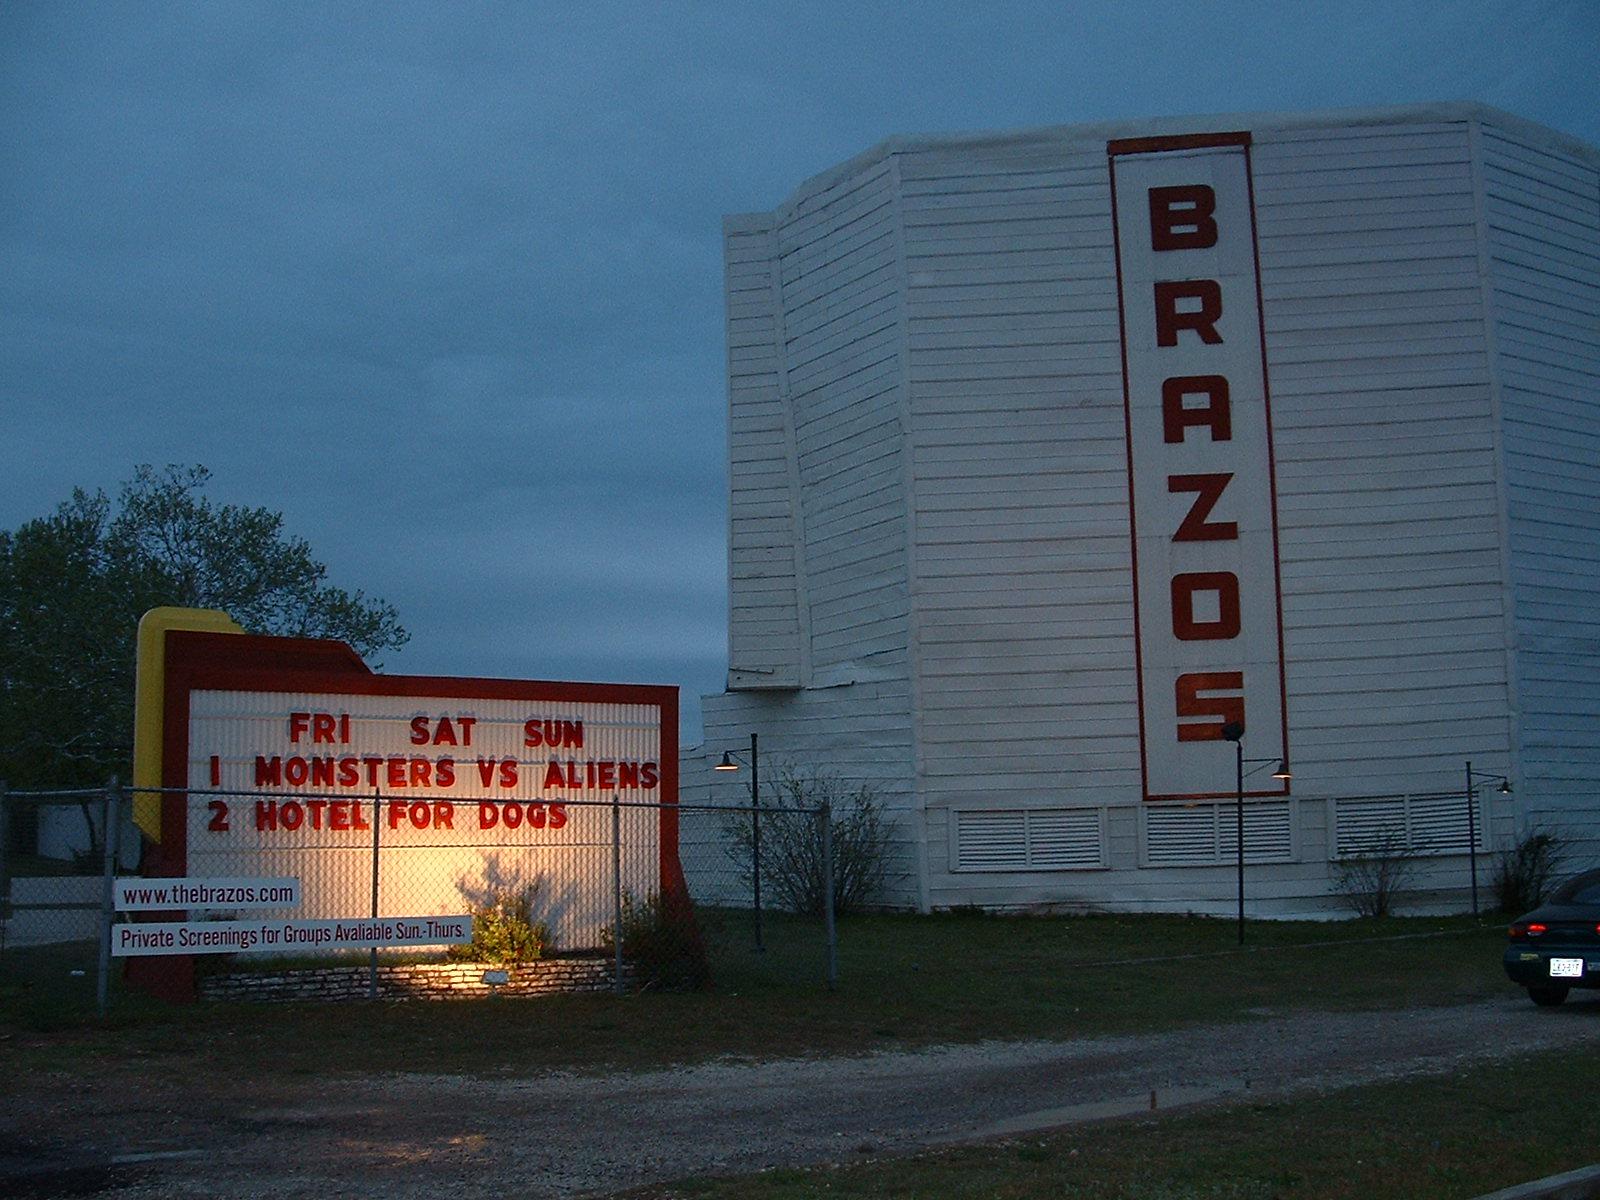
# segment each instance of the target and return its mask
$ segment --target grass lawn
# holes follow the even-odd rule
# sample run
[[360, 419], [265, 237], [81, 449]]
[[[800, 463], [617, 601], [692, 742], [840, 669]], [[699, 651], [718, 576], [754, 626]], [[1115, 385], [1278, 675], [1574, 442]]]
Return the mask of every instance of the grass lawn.
[[164, 1006], [118, 990], [106, 1021], [94, 1017], [93, 947], [6, 952], [0, 966], [0, 1070], [52, 1069], [85, 1059], [105, 1068], [156, 1056], [199, 1072], [297, 1073], [381, 1070], [512, 1075], [548, 1069], [660, 1065], [730, 1055], [745, 1057], [833, 1054], [991, 1038], [1060, 1038], [1245, 1018], [1262, 1009], [1382, 1008], [1442, 1004], [1507, 993], [1500, 965], [1503, 926], [1462, 918], [1313, 923], [1253, 922], [1242, 950], [1232, 922], [1167, 916], [1021, 917], [950, 914], [855, 916], [840, 925], [838, 992], [822, 986], [822, 945], [816, 924], [770, 918], [765, 955], [753, 953], [743, 921], [712, 930], [715, 988], [705, 993], [570, 996], [443, 1003]]
[[1459, 1200], [1600, 1162], [1600, 1057], [1581, 1053], [1543, 1055], [1478, 1067], [1455, 1077], [1422, 1079], [1355, 1088], [1310, 1099], [1239, 1105], [1145, 1120], [1107, 1123], [915, 1157], [644, 1188], [627, 1195], [665, 1200], [801, 1200], [808, 1197], [940, 1200], [1076, 1200], [1213, 1200]]

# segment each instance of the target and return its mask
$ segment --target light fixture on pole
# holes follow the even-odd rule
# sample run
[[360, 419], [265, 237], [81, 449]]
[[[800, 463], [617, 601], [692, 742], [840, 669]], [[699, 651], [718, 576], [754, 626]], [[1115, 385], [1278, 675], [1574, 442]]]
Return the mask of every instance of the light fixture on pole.
[[[748, 761], [751, 771], [750, 788], [752, 828], [752, 890], [755, 948], [759, 953], [764, 951], [762, 920], [759, 780], [758, 735], [753, 732], [750, 736], [750, 745]], [[719, 763], [714, 766], [714, 771], [735, 772], [740, 769], [737, 760], [740, 756], [734, 752], [725, 750]]]
[[1242, 722], [1231, 721], [1224, 724], [1221, 731], [1222, 739], [1234, 743], [1236, 752], [1236, 854], [1238, 943], [1243, 946], [1245, 939], [1245, 860], [1244, 795], [1245, 765], [1257, 763], [1256, 770], [1268, 764], [1276, 764], [1272, 778], [1284, 781], [1290, 780], [1292, 775], [1286, 758], [1246, 759], [1243, 753], [1244, 726]]
[[1513, 794], [1511, 784], [1507, 776], [1475, 770], [1470, 761], [1466, 761], [1466, 789], [1465, 793], [1468, 824], [1468, 846], [1472, 909], [1474, 917], [1479, 916], [1479, 906], [1476, 861], [1477, 821], [1475, 789], [1482, 784], [1497, 780], [1500, 784], [1496, 794], [1507, 795]]

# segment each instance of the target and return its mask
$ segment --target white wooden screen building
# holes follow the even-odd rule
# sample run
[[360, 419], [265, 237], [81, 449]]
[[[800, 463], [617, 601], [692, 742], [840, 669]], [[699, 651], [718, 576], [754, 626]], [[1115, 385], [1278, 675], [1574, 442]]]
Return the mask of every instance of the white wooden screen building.
[[[683, 795], [735, 799], [746, 778], [713, 777], [714, 759], [760, 733], [764, 774], [781, 762], [871, 782], [891, 805], [899, 834], [891, 901], [924, 909], [966, 904], [1227, 912], [1234, 901], [1233, 746], [1172, 742], [1164, 654], [1240, 655], [1246, 699], [1278, 691], [1282, 717], [1246, 723], [1249, 756], [1293, 764], [1287, 793], [1246, 803], [1250, 910], [1264, 915], [1328, 910], [1332, 861], [1385, 829], [1430, 856], [1420, 879], [1438, 905], [1464, 904], [1467, 875], [1465, 765], [1511, 777], [1512, 797], [1481, 788], [1475, 814], [1488, 855], [1532, 827], [1558, 831], [1600, 862], [1600, 152], [1496, 110], [1459, 104], [1309, 115], [1230, 115], [1006, 133], [894, 139], [803, 184], [787, 203], [725, 221], [730, 451], [729, 689], [706, 699], [704, 757], [686, 764]], [[1164, 362], [1139, 343], [1152, 270], [1158, 279], [1217, 275], [1235, 376], [1234, 426], [1260, 432], [1210, 519], [1238, 525], [1237, 552], [1226, 542], [1169, 547], [1143, 526], [1160, 513], [1161, 470], [1177, 508], [1192, 515], [1196, 485], [1185, 491], [1157, 458], [1208, 448], [1197, 432], [1175, 451], [1143, 420]], [[1207, 645], [1207, 631], [1228, 631], [1226, 589], [1184, 600], [1190, 633], [1162, 629], [1192, 551], [1244, 581], [1244, 631]], [[1205, 373], [1204, 300], [1172, 305], [1189, 358], [1177, 369]], [[1208, 218], [1186, 184], [1210, 180], [1221, 239], [1197, 240]], [[1134, 527], [1146, 562], [1145, 598], [1135, 601]], [[1253, 762], [1249, 791], [1283, 791]], [[1275, 600], [1282, 624], [1277, 642], [1259, 604]]]

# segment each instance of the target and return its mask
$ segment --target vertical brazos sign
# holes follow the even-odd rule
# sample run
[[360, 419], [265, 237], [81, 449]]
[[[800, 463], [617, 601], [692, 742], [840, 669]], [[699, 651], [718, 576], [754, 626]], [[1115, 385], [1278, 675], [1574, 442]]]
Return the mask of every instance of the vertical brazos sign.
[[[1112, 141], [1108, 146], [1122, 349], [1143, 790], [1147, 800], [1195, 800], [1233, 795], [1233, 756], [1216, 753], [1229, 723], [1245, 731], [1253, 753], [1263, 759], [1288, 760], [1288, 719], [1271, 411], [1250, 157], [1251, 135], [1242, 131]], [[1276, 783], [1251, 795], [1286, 795], [1288, 783]]]

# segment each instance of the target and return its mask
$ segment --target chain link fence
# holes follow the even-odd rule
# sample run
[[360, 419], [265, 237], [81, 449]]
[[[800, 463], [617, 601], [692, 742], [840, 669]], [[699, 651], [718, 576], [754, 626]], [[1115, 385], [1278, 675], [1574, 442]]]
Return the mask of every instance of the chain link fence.
[[[740, 807], [620, 801], [418, 800], [397, 794], [139, 790], [6, 791], [0, 784], [0, 977], [73, 981], [103, 1009], [123, 995], [252, 999], [528, 994], [542, 991], [721, 988], [740, 992], [837, 982], [829, 807]], [[139, 800], [146, 815], [159, 810], [161, 840], [148, 840], [132, 820]]]

